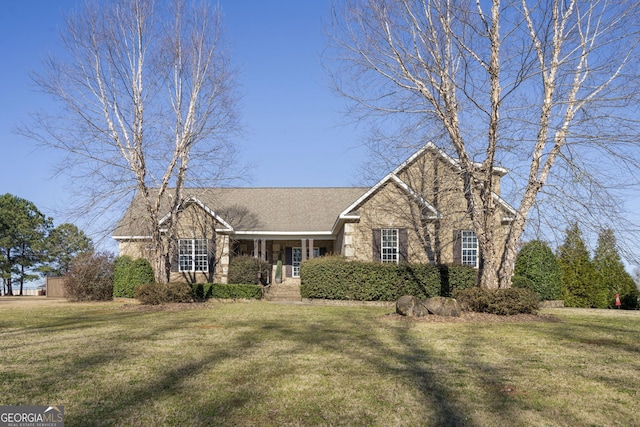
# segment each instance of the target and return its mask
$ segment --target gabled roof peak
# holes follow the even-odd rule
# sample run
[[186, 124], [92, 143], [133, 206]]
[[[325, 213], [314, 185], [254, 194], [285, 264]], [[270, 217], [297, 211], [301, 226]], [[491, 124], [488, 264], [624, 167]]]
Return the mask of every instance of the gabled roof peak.
[[[436, 146], [433, 142], [429, 141], [395, 169], [392, 173], [398, 174], [418, 158], [426, 151], [430, 150], [436, 153], [444, 160], [459, 171], [460, 170], [460, 164], [459, 160], [449, 155], [442, 149]], [[508, 169], [498, 166], [494, 166], [493, 171], [502, 177], [508, 173]], [[479, 168], [483, 167], [481, 162], [474, 162], [474, 165]]]
[[[208, 214], [223, 226], [222, 230], [227, 231], [233, 231], [233, 227], [222, 218], [214, 212], [214, 210], [209, 207], [194, 195], [189, 195], [180, 202], [178, 206], [178, 210], [185, 208], [189, 204], [196, 204], [201, 208]], [[172, 213], [167, 213], [164, 217], [160, 219], [159, 224], [160, 226], [169, 219]]]
[[[416, 160], [422, 156], [426, 151], [432, 151], [457, 171], [461, 171], [459, 161], [449, 155], [430, 141], [414, 153], [391, 172], [385, 176], [353, 203], [342, 212], [334, 225], [334, 230], [338, 223], [342, 220], [348, 219], [354, 217], [350, 213], [358, 209], [362, 204], [387, 183], [392, 182], [416, 200], [420, 204], [432, 212], [431, 219], [439, 219], [442, 215], [435, 207], [428, 202], [417, 192], [402, 180], [399, 175]], [[497, 195], [493, 194], [503, 208], [512, 214], [515, 212], [512, 207]], [[494, 172], [502, 176], [508, 172], [506, 168], [495, 167]], [[481, 167], [481, 163], [474, 163], [477, 167]]]

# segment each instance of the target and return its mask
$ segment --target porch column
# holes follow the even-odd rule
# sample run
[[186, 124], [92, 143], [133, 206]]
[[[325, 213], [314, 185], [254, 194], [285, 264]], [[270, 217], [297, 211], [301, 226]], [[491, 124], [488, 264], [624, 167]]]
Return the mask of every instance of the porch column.
[[230, 239], [228, 235], [219, 235], [222, 247], [221, 256], [219, 263], [221, 274], [219, 279], [221, 283], [225, 284], [228, 283], [228, 272], [230, 261]]
[[306, 245], [307, 239], [301, 239], [301, 261], [305, 261], [307, 259], [306, 252]]
[[314, 247], [313, 242], [314, 244], [314, 239], [309, 239], [309, 257], [310, 259], [314, 258], [314, 250], [313, 252]]
[[254, 239], [253, 250], [253, 255], [255, 258], [259, 258], [259, 244], [258, 246], [259, 239], [255, 238], [257, 239]]
[[264, 238], [262, 239], [261, 240], [261, 254], [262, 254], [261, 258], [263, 261], [267, 261], [266, 246], [266, 239]]

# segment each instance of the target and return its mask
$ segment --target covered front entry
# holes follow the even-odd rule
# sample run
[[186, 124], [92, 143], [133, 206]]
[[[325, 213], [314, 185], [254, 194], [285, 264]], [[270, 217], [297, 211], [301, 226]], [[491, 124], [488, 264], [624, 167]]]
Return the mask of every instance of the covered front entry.
[[[291, 265], [291, 275], [286, 277], [293, 277], [295, 278], [300, 276], [300, 264], [306, 259], [311, 258], [315, 258], [320, 256], [320, 252], [319, 248], [306, 248], [306, 256], [303, 256], [303, 247], [295, 247], [291, 248], [286, 248], [287, 258], [286, 266]], [[289, 263], [289, 250], [291, 254], [291, 258]]]
[[302, 238], [298, 240], [292, 240], [260, 238], [254, 239], [245, 239], [233, 241], [231, 254], [231, 263], [234, 256], [252, 256], [268, 262], [272, 266], [271, 271], [270, 283], [275, 283], [276, 276], [276, 267], [279, 260], [282, 262], [282, 280], [291, 279], [298, 283], [300, 275], [300, 266], [302, 262], [308, 259], [323, 256], [334, 251], [334, 246], [335, 240], [308, 238]]

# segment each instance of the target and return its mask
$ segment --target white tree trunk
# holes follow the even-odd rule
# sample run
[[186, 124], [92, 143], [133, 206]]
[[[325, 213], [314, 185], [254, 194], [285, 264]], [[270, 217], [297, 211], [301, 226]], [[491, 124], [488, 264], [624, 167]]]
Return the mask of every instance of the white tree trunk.
[[[531, 209], [536, 205], [539, 194], [552, 176], [553, 167], [560, 157], [569, 174], [596, 174], [597, 170], [578, 169], [576, 159], [583, 152], [586, 159], [596, 151], [638, 168], [639, 164], [611, 144], [611, 140], [637, 151], [638, 125], [634, 129], [628, 105], [638, 104], [640, 63], [637, 52], [640, 36], [640, 5], [636, 3], [611, 3], [607, 1], [579, 1], [507, 2], [475, 3], [440, 0], [370, 0], [365, 2], [351, 0], [341, 9], [334, 10], [335, 53], [340, 60], [334, 79], [336, 89], [354, 102], [354, 112], [374, 124], [379, 117], [402, 116], [400, 120], [383, 122], [394, 126], [381, 132], [415, 137], [415, 141], [404, 141], [405, 146], [424, 144], [424, 139], [432, 139], [454, 151], [461, 166], [469, 215], [478, 238], [482, 261], [481, 285], [487, 287], [510, 287], [517, 253]], [[496, 228], [500, 213], [493, 199], [493, 173], [498, 161], [512, 161], [519, 169], [528, 157], [528, 177], [515, 176], [514, 200], [520, 202], [503, 251]], [[600, 133], [610, 129], [604, 144]], [[503, 253], [499, 260], [493, 254]], [[566, 148], [571, 138], [572, 149]]]
[[[97, 206], [102, 205], [107, 212], [119, 200], [135, 191], [142, 198], [146, 214], [145, 221], [151, 241], [156, 280], [163, 282], [169, 280], [177, 211], [182, 202], [185, 184], [189, 178], [212, 185], [221, 177], [229, 176], [233, 165], [233, 145], [229, 140], [239, 129], [235, 103], [234, 72], [230, 68], [222, 37], [220, 11], [203, 2], [196, 6], [186, 1], [156, 2], [152, 0], [118, 0], [98, 6], [89, 3], [77, 14], [68, 19], [63, 41], [70, 59], [51, 60], [47, 63], [49, 74], [35, 77], [42, 90], [62, 102], [66, 114], [36, 117], [37, 125], [21, 131], [48, 145], [65, 151], [69, 156], [64, 168], [75, 172], [85, 197], [84, 212], [96, 214]], [[168, 213], [170, 219], [164, 224], [158, 223]]]

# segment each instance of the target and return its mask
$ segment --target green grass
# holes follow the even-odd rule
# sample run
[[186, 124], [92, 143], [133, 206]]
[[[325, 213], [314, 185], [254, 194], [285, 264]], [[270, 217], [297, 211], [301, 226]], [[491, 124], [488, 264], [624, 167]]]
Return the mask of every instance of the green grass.
[[260, 302], [211, 304], [202, 309], [175, 311], [137, 311], [115, 303], [63, 304], [47, 307], [0, 307], [0, 405], [65, 405], [66, 425], [282, 426], [287, 425], [398, 425], [541, 426], [638, 425], [640, 409], [640, 312], [563, 309], [552, 311], [561, 321], [514, 323], [436, 323], [405, 321], [386, 315], [390, 308], [370, 307], [293, 306]]

